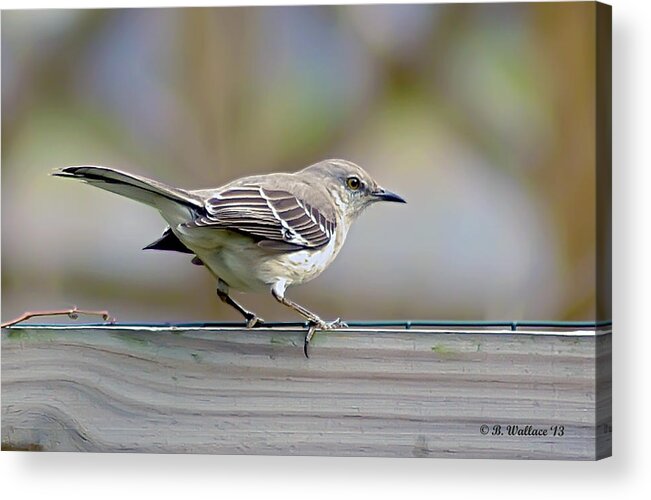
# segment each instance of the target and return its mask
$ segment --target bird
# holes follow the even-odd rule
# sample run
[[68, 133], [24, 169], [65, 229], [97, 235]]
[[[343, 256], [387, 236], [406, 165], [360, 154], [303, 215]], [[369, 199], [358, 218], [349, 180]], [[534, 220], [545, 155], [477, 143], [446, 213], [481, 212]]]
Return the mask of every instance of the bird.
[[170, 186], [155, 180], [108, 167], [88, 165], [63, 167], [52, 172], [53, 176], [75, 179], [157, 209], [167, 225], [161, 237], [143, 249], [150, 250], [174, 251], [193, 255], [191, 263], [204, 266], [217, 280], [217, 295], [221, 301], [237, 310], [245, 319], [247, 328], [262, 327], [264, 320], [231, 297], [231, 289], [243, 292], [270, 293], [280, 303], [292, 309], [305, 319], [309, 327], [305, 337], [304, 352], [308, 357], [308, 344], [316, 330], [326, 330], [347, 326], [342, 320], [325, 321], [316, 314], [285, 296], [288, 287], [303, 284], [319, 276], [333, 261], [341, 249], [353, 222], [370, 206], [378, 202], [407, 203], [401, 196], [382, 187], [359, 165], [343, 159], [327, 159], [295, 172], [245, 176], [213, 189], [188, 190]]

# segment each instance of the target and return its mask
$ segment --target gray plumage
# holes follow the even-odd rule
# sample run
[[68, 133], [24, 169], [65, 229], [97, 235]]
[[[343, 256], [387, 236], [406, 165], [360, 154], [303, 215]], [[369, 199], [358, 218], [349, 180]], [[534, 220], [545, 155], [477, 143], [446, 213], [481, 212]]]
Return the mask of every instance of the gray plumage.
[[52, 175], [78, 179], [102, 189], [116, 193], [156, 208], [169, 225], [160, 239], [144, 248], [195, 254], [192, 262], [205, 265], [217, 279], [219, 297], [242, 313], [249, 327], [262, 323], [261, 319], [241, 306], [229, 296], [229, 288], [257, 292], [270, 290], [276, 299], [297, 311], [318, 328], [331, 328], [342, 322], [325, 322], [313, 313], [286, 298], [284, 294], [288, 286], [304, 283], [318, 276], [334, 259], [344, 242], [351, 224], [368, 206], [377, 201], [405, 202], [401, 197], [382, 188], [359, 166], [345, 160], [324, 160], [295, 173], [278, 173], [240, 178], [216, 189], [188, 190], [172, 187], [156, 181], [105, 167], [93, 166], [68, 167], [55, 171]]

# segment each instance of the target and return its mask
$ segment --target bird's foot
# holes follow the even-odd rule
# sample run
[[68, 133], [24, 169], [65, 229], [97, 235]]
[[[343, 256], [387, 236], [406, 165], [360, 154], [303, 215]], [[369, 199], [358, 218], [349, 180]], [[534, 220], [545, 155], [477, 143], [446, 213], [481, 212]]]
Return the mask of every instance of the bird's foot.
[[330, 329], [345, 328], [349, 326], [344, 321], [340, 319], [342, 318], [337, 318], [336, 320], [329, 322], [326, 323], [327, 328], [324, 329]]
[[330, 330], [349, 326], [339, 318], [335, 319], [337, 320], [331, 321], [324, 321], [320, 319], [308, 322], [311, 325], [315, 325], [317, 329], [322, 330]]
[[306, 358], [309, 358], [308, 350], [310, 342], [317, 330], [331, 330], [339, 328], [343, 328], [349, 326], [339, 318], [335, 319], [337, 320], [327, 322], [320, 319], [313, 321], [308, 322], [308, 329], [305, 336], [304, 345], [304, 353]]
[[246, 316], [246, 325], [249, 329], [262, 326], [264, 325], [264, 320], [253, 314], [252, 313]]

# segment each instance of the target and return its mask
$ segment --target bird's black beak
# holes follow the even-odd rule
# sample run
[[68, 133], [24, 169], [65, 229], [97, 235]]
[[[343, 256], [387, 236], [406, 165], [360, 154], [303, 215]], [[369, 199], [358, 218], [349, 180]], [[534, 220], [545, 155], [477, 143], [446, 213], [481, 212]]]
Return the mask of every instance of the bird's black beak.
[[387, 190], [383, 188], [379, 188], [371, 194], [379, 201], [385, 201], [394, 202], [405, 203], [407, 201], [397, 194]]

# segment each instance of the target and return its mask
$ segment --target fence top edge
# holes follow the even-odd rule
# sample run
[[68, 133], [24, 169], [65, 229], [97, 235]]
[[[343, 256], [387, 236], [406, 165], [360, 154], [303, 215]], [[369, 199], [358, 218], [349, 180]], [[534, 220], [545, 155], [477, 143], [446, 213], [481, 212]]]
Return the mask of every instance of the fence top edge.
[[[394, 333], [430, 334], [493, 335], [515, 335], [589, 337], [612, 334], [612, 322], [563, 322], [541, 321], [496, 322], [488, 321], [471, 322], [459, 321], [386, 321], [382, 322], [357, 321], [348, 323], [348, 328], [339, 330], [352, 333]], [[219, 332], [280, 332], [295, 333], [305, 331], [307, 324], [298, 322], [270, 323], [253, 330], [247, 330], [241, 322], [222, 322], [220, 323], [82, 323], [68, 324], [46, 323], [23, 323], [3, 328], [3, 330], [99, 330], [157, 332], [170, 332], [177, 333], [190, 331]]]

